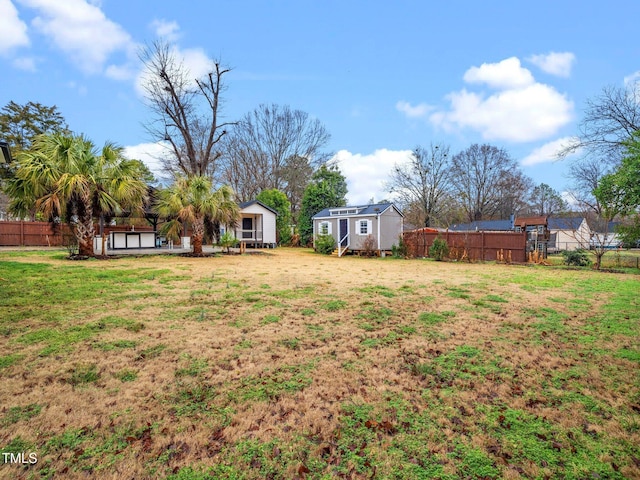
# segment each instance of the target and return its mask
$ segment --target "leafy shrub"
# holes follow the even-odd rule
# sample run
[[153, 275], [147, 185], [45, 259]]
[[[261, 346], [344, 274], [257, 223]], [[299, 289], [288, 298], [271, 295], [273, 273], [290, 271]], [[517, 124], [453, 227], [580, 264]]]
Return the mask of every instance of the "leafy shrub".
[[446, 241], [438, 236], [433, 242], [433, 243], [429, 249], [429, 256], [433, 258], [437, 261], [441, 261], [448, 256], [449, 252], [449, 248]]
[[219, 244], [221, 247], [226, 248], [227, 253], [229, 253], [231, 247], [234, 247], [239, 242], [231, 232], [226, 232], [220, 237]]
[[316, 239], [316, 251], [323, 254], [329, 255], [335, 250], [336, 246], [336, 242], [332, 235], [319, 235]]
[[586, 251], [582, 249], [578, 249], [573, 251], [566, 251], [562, 252], [563, 260], [563, 264], [571, 266], [590, 266], [591, 262]]
[[407, 246], [404, 242], [403, 236], [399, 234], [398, 241], [398, 245], [392, 245], [392, 256], [395, 258], [403, 258], [407, 257], [408, 251]]

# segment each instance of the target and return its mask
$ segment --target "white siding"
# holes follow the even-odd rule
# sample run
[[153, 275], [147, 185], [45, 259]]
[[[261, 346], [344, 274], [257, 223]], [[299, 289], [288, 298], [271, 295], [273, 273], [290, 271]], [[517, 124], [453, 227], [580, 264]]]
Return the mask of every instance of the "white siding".
[[256, 203], [254, 203], [242, 209], [240, 214], [252, 215], [250, 214], [262, 215], [262, 225], [260, 226], [260, 221], [258, 217], [258, 225], [262, 228], [263, 234], [263, 243], [270, 244], [276, 244], [276, 214]]

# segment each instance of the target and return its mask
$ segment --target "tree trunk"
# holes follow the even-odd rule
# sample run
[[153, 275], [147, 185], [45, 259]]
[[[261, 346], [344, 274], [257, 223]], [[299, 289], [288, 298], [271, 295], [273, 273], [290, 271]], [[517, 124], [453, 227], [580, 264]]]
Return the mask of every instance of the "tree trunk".
[[601, 261], [603, 256], [605, 252], [602, 252], [596, 251], [595, 256], [596, 257], [595, 268], [596, 270], [600, 270], [601, 266]]
[[84, 215], [82, 219], [75, 225], [75, 231], [79, 246], [79, 255], [84, 256], [94, 256], [94, 248], [93, 242], [94, 232], [93, 219], [91, 215]]
[[191, 239], [193, 248], [193, 254], [203, 254], [202, 243], [204, 235], [204, 218], [201, 219], [196, 219], [193, 223], [192, 227], [193, 231]]

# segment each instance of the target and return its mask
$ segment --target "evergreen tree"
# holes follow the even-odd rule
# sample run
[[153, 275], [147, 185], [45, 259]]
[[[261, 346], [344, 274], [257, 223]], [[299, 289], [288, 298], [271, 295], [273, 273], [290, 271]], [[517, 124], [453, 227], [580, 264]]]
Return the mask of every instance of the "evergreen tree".
[[301, 210], [299, 216], [299, 232], [301, 239], [303, 245], [309, 244], [312, 239], [313, 231], [313, 222], [312, 217], [323, 209], [328, 208], [346, 206], [347, 183], [345, 178], [336, 166], [328, 167], [324, 164], [313, 175], [310, 183], [305, 190], [302, 201]]

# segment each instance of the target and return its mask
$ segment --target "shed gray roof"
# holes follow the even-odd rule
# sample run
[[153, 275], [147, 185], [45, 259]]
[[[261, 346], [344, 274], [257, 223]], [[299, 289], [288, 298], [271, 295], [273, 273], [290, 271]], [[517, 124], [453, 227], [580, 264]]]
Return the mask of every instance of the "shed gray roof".
[[316, 218], [330, 217], [330, 211], [337, 209], [345, 210], [350, 209], [359, 209], [357, 214], [344, 215], [347, 216], [370, 216], [379, 214], [383, 212], [392, 207], [396, 209], [401, 216], [402, 212], [392, 203], [382, 203], [379, 204], [356, 206], [333, 207], [324, 209], [319, 212], [313, 216], [314, 220]]

